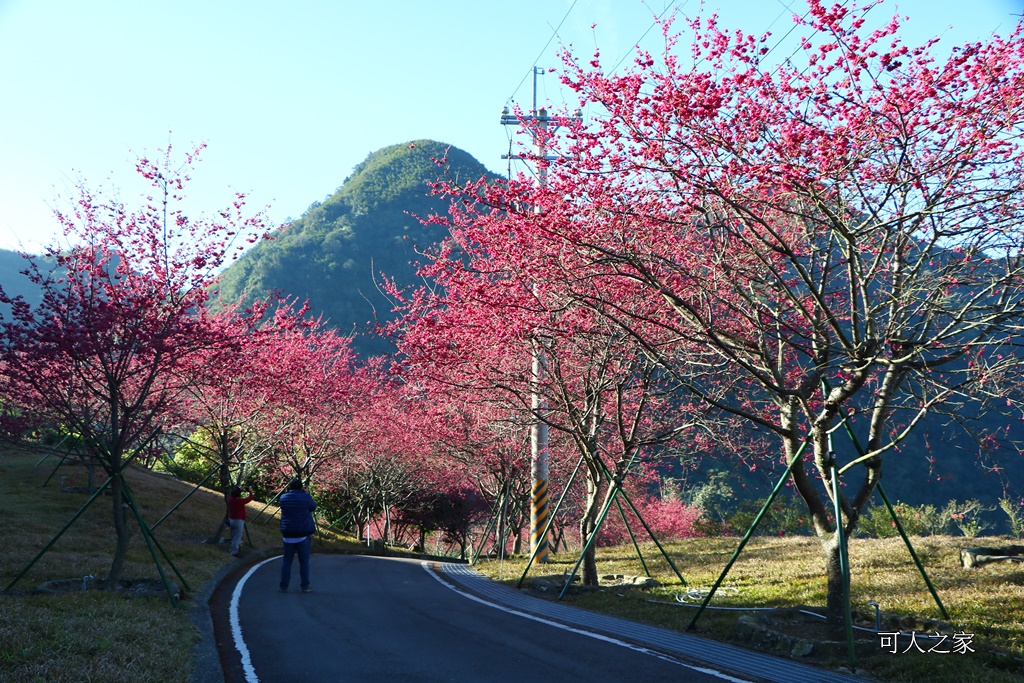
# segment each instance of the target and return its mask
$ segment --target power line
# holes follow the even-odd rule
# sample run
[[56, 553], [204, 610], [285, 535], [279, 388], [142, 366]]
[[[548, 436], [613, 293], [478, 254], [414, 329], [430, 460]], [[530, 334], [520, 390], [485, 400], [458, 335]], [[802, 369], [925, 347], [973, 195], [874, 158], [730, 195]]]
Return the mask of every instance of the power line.
[[[613, 74], [618, 68], [626, 59], [639, 45], [646, 36], [662, 19], [669, 10], [675, 8], [674, 2], [666, 6], [641, 36], [629, 49], [626, 53], [607, 74]], [[685, 0], [682, 5], [677, 8], [681, 10], [689, 1]]]
[[579, 0], [573, 0], [573, 2], [557, 26], [553, 30], [551, 35], [538, 55], [531, 66], [531, 70], [523, 78], [506, 101], [507, 102], [513, 102], [516, 93], [523, 84], [528, 76], [532, 74], [535, 67], [551, 43], [558, 34], [559, 30]]

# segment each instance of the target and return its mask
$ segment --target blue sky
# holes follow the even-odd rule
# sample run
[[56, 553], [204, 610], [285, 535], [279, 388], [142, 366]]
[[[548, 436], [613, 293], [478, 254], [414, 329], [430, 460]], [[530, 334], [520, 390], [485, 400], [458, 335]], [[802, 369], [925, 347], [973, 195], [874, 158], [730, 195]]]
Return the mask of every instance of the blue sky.
[[[77, 173], [94, 185], [118, 186], [126, 200], [142, 192], [131, 171], [134, 155], [161, 149], [170, 141], [181, 151], [199, 140], [209, 143], [190, 193], [197, 210], [214, 211], [227, 203], [234, 190], [248, 192], [253, 206], [269, 205], [274, 222], [300, 216], [310, 204], [332, 193], [366, 155], [385, 146], [425, 137], [462, 147], [495, 172], [505, 171], [509, 130], [499, 124], [500, 110], [511, 101], [530, 107], [532, 67], [558, 67], [557, 50], [564, 44], [587, 57], [599, 46], [605, 66], [628, 67], [635, 43], [656, 52], [661, 37], [651, 18], [675, 7], [685, 17], [702, 11], [698, 0], [518, 0], [512, 3], [483, 0], [297, 0], [293, 1], [233, 0], [0, 0], [0, 247], [36, 251], [56, 238], [51, 209], [68, 196]], [[940, 34], [946, 47], [1013, 30], [1024, 0], [891, 0], [873, 11], [880, 21], [896, 12], [910, 17], [903, 34], [912, 44]], [[769, 28], [778, 41], [790, 30], [792, 13], [804, 14], [804, 0], [705, 0], [705, 14], [718, 7], [721, 25], [759, 34]], [[566, 96], [553, 73], [539, 77], [538, 100], [557, 108]], [[784, 42], [774, 53], [789, 55]]]

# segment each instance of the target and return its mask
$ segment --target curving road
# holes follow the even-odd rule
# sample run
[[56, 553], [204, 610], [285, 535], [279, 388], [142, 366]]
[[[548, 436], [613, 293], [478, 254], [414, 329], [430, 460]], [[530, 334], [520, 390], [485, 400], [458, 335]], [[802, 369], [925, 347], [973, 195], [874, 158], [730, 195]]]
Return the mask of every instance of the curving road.
[[[226, 679], [231, 682], [346, 681], [519, 681], [535, 679], [558, 681], [733, 682], [741, 680], [608, 638], [530, 617], [460, 591], [425, 563], [416, 560], [344, 555], [313, 555], [311, 575], [313, 593], [302, 595], [294, 584], [289, 593], [277, 593], [279, 558], [257, 564], [231, 586], [230, 607], [231, 637], [221, 642]], [[293, 584], [297, 583], [297, 565], [293, 570]]]

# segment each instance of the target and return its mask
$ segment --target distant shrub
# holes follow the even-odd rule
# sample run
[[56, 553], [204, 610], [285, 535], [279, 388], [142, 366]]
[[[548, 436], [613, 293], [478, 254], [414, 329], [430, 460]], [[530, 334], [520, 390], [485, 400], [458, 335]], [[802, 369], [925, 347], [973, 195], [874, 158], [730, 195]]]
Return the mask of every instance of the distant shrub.
[[732, 488], [724, 481], [726, 477], [718, 473], [708, 482], [681, 493], [680, 500], [686, 505], [698, 511], [698, 516], [694, 523], [696, 534], [700, 536], [717, 536], [727, 532], [728, 528], [727, 519], [734, 510], [736, 503], [736, 497]]
[[994, 510], [994, 507], [985, 507], [977, 500], [969, 500], [962, 502], [951, 500], [942, 511], [951, 521], [954, 526], [959, 529], [965, 537], [975, 537], [993, 525], [981, 518], [984, 513]]
[[[940, 535], [947, 532], [952, 519], [943, 511], [938, 510], [934, 505], [915, 506], [899, 501], [892, 506], [902, 527], [908, 535], [917, 536]], [[858, 522], [858, 531], [860, 535], [878, 538], [897, 536], [898, 531], [890, 513], [884, 504], [878, 504], [867, 509]]]
[[[785, 493], [776, 497], [761, 519], [755, 532], [756, 535], [800, 535], [808, 533], [811, 528], [809, 514], [803, 501], [796, 495]], [[740, 535], [745, 534], [764, 505], [764, 500], [750, 500], [738, 504], [735, 511], [728, 516], [727, 520], [729, 529], [734, 533]]]
[[[192, 437], [200, 441], [183, 441], [171, 457], [162, 459], [156, 469], [160, 471], [164, 471], [184, 481], [195, 483], [202, 482], [210, 471], [212, 466], [208, 456], [212, 450], [211, 446], [202, 444], [203, 435], [197, 431]], [[216, 481], [211, 483], [216, 486]]]
[[1004, 511], [1008, 518], [1012, 534], [1015, 535], [1024, 536], [1024, 499], [1016, 502], [1008, 497], [1004, 497], [999, 500], [1000, 508]]

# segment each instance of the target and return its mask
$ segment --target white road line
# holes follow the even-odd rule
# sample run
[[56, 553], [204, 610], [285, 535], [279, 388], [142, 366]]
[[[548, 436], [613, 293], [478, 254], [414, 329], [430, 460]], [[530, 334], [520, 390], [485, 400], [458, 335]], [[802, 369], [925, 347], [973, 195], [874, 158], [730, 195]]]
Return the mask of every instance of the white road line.
[[249, 651], [243, 639], [238, 610], [238, 606], [242, 590], [245, 584], [250, 577], [258, 568], [267, 563], [281, 558], [281, 556], [276, 556], [267, 559], [251, 567], [239, 581], [233, 590], [229, 609], [232, 636], [236, 647], [241, 656], [242, 665], [247, 683], [258, 683], [259, 680], [252, 665]]
[[563, 630], [582, 635], [613, 644], [644, 654], [649, 655], [698, 672], [719, 678], [730, 683], [753, 683], [745, 679], [736, 678], [716, 670], [690, 665], [662, 653], [642, 647], [598, 633], [573, 627], [485, 600], [462, 590], [453, 584], [443, 579], [434, 571], [430, 567], [428, 562], [421, 562], [421, 565], [429, 575], [451, 590], [469, 599], [513, 615], [546, 624]]

